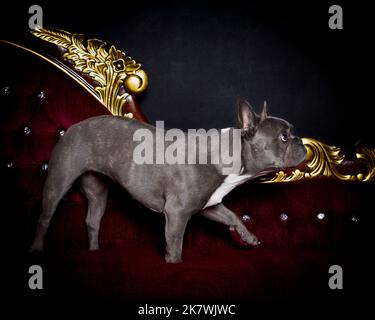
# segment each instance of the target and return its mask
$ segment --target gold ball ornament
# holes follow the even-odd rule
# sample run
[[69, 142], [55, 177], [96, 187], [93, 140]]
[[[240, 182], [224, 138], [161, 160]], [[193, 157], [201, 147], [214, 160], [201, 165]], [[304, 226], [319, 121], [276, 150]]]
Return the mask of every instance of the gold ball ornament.
[[124, 81], [124, 87], [126, 91], [127, 92], [132, 95], [138, 95], [144, 91], [147, 88], [148, 84], [148, 77], [145, 71], [141, 69], [140, 69], [136, 71], [135, 72], [128, 75], [127, 76]]

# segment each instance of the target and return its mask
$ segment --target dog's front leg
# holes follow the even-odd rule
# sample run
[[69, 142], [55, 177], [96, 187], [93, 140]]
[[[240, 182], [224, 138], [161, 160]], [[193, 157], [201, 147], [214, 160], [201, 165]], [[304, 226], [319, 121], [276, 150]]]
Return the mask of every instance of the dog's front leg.
[[230, 227], [235, 228], [238, 233], [244, 241], [251, 245], [256, 245], [260, 244], [256, 236], [248, 231], [246, 227], [238, 216], [230, 210], [220, 203], [214, 206], [209, 207], [205, 209], [200, 213], [207, 218], [214, 221], [219, 222]]
[[177, 263], [182, 261], [181, 256], [182, 254], [183, 238], [187, 223], [190, 219], [191, 215], [184, 213], [177, 214], [175, 213], [166, 213], [165, 216], [166, 221], [165, 222], [165, 229], [166, 249], [165, 260], [169, 263]]

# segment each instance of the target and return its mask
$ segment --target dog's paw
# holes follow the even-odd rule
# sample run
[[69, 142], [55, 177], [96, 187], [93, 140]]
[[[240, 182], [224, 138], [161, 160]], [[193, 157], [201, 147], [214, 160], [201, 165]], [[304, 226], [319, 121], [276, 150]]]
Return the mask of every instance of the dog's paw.
[[245, 228], [236, 228], [237, 233], [238, 233], [243, 241], [252, 246], [256, 246], [260, 244], [260, 242], [255, 235], [251, 233]]
[[95, 244], [90, 244], [89, 247], [89, 251], [96, 251], [100, 250], [99, 245]]
[[250, 245], [255, 246], [259, 245], [260, 243], [260, 242], [255, 235], [251, 234], [247, 235], [241, 235], [240, 233], [241, 238], [247, 243]]
[[178, 263], [182, 262], [182, 261], [181, 257], [174, 256], [172, 255], [166, 254], [165, 257], [165, 261], [168, 263]]
[[43, 247], [44, 247], [42, 242], [38, 241], [34, 241], [29, 250], [28, 249], [28, 253], [32, 253], [37, 252], [42, 253], [43, 251]]

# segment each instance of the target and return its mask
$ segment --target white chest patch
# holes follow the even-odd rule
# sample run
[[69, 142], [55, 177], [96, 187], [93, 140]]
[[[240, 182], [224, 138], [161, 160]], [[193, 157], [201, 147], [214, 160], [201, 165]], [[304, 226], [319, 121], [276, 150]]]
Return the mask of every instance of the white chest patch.
[[223, 197], [225, 196], [232, 190], [239, 185], [243, 183], [251, 178], [251, 175], [229, 174], [225, 179], [221, 185], [217, 188], [211, 196], [208, 201], [203, 208], [203, 209], [217, 204], [222, 202]]

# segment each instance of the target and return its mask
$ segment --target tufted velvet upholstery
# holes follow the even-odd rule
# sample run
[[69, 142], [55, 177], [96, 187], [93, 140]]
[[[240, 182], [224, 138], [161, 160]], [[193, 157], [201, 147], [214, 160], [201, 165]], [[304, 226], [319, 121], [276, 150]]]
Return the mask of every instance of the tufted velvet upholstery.
[[[225, 198], [225, 204], [240, 216], [248, 215], [247, 225], [259, 238], [262, 244], [259, 248], [244, 250], [238, 242], [232, 240], [226, 228], [197, 216], [189, 223], [184, 242], [183, 263], [176, 265], [166, 264], [163, 259], [164, 233], [164, 218], [141, 207], [123, 190], [112, 183], [108, 205], [100, 233], [101, 251], [89, 252], [85, 222], [86, 203], [76, 184], [61, 202], [48, 233], [43, 264], [48, 271], [46, 282], [48, 295], [66, 292], [70, 295], [111, 299], [239, 299], [299, 296], [321, 294], [328, 297], [333, 294], [327, 287], [327, 269], [332, 264], [342, 264], [349, 274], [357, 269], [356, 252], [363, 224], [366, 220], [366, 205], [370, 200], [373, 184], [357, 184], [323, 178], [284, 184], [267, 184], [249, 183], [235, 190]], [[6, 62], [0, 76], [1, 99], [0, 106], [0, 151], [2, 190], [7, 215], [4, 224], [10, 231], [11, 249], [16, 251], [26, 265], [30, 263], [26, 253], [35, 229], [36, 222], [41, 212], [41, 193], [48, 170], [48, 161], [52, 148], [67, 128], [80, 120], [109, 112], [83, 88], [61, 71], [37, 57], [6, 45], [0, 45], [1, 55]], [[354, 280], [348, 286], [355, 286]]]

